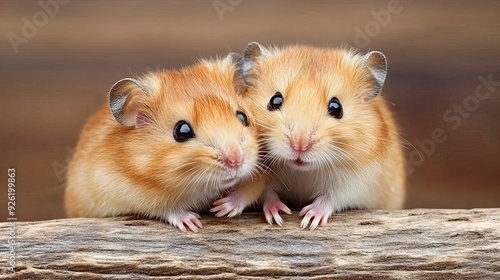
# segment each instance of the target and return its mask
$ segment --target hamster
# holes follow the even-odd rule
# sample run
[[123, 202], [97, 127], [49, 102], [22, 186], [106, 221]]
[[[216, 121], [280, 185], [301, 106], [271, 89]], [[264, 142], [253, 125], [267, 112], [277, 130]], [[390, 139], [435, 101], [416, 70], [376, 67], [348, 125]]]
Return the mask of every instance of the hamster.
[[398, 209], [403, 207], [405, 196], [405, 183], [406, 179], [403, 148], [396, 123], [385, 99], [380, 94], [387, 74], [386, 57], [380, 52], [374, 51], [364, 54], [348, 49], [333, 49], [302, 46], [290, 46], [282, 48], [266, 48], [254, 42], [247, 46], [241, 67], [245, 82], [249, 85], [246, 96], [250, 101], [267, 153], [271, 178], [263, 195], [263, 209], [267, 222], [282, 225], [280, 212], [291, 213], [287, 205], [301, 209], [299, 215], [304, 216], [300, 227], [314, 229], [319, 225], [325, 225], [332, 213], [348, 209]]
[[256, 176], [259, 172], [259, 149], [256, 126], [251, 112], [240, 97], [242, 79], [238, 75], [236, 63], [242, 57], [231, 53], [225, 59], [205, 60], [184, 69], [149, 73], [138, 79], [126, 78], [114, 84], [109, 93], [109, 101], [87, 123], [82, 132], [73, 157], [68, 167], [65, 206], [68, 217], [105, 217], [131, 214], [164, 220], [183, 231], [196, 231], [203, 226], [196, 211], [207, 211], [213, 201], [237, 188], [241, 194], [219, 202], [218, 215], [236, 215], [253, 202], [257, 200], [265, 186], [260, 176]]

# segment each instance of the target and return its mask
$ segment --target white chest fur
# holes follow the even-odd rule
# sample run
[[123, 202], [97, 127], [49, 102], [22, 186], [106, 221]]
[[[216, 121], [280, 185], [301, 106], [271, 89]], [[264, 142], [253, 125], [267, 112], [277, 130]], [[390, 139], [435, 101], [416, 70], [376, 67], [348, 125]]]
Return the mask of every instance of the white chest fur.
[[308, 171], [304, 171], [298, 170], [285, 164], [277, 165], [273, 168], [273, 179], [270, 184], [284, 202], [294, 207], [303, 207], [312, 202], [316, 197], [323, 196], [329, 197], [336, 212], [348, 208], [371, 208], [375, 206], [380, 197], [378, 194], [378, 177], [381, 176], [381, 166], [377, 164], [373, 164], [356, 170], [347, 168], [327, 169], [328, 168]]

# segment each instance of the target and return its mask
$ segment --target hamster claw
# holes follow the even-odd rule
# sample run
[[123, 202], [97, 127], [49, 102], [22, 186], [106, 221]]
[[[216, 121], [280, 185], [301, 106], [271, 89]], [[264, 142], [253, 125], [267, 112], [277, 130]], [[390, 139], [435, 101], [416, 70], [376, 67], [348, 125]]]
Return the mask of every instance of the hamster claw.
[[173, 226], [178, 228], [185, 233], [186, 233], [190, 230], [193, 232], [197, 233], [199, 229], [203, 227], [200, 221], [201, 216], [196, 213], [188, 211], [175, 211], [167, 213], [166, 218], [169, 223]]
[[238, 215], [242, 213], [246, 206], [241, 196], [237, 192], [233, 192], [227, 196], [218, 200], [213, 203], [214, 207], [210, 209], [210, 212], [216, 212], [215, 216], [218, 217], [226, 216], [230, 218]]
[[311, 221], [311, 223], [308, 229], [312, 230], [316, 229], [318, 225], [322, 226], [326, 225], [327, 222], [333, 211], [332, 207], [327, 204], [315, 201], [315, 202], [305, 207], [299, 212], [299, 216], [304, 216], [301, 222], [300, 227], [304, 229], [308, 226]]
[[266, 221], [271, 225], [273, 224], [273, 220], [275, 221], [277, 225], [282, 226], [283, 224], [283, 220], [279, 213], [280, 211], [285, 213], [287, 214], [291, 214], [291, 210], [284, 204], [279, 200], [279, 199], [268, 202], [266, 201], [264, 204], [263, 209]]

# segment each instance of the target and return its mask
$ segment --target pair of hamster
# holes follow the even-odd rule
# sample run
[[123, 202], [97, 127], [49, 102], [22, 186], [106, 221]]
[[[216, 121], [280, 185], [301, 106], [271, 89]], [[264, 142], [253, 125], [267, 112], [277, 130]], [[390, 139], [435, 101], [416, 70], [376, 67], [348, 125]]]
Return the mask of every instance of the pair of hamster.
[[[270, 223], [283, 224], [280, 212], [291, 213], [287, 205], [302, 208], [302, 227], [324, 225], [334, 212], [350, 208], [373, 208], [394, 209], [402, 207], [405, 191], [403, 155], [396, 125], [384, 99], [379, 96], [386, 77], [386, 61], [383, 54], [374, 51], [364, 55], [345, 49], [323, 49], [298, 46], [268, 49], [256, 43], [249, 43], [242, 57], [233, 53], [223, 59], [202, 61], [187, 68], [148, 74], [140, 78], [119, 80], [110, 90], [108, 103], [89, 120], [82, 133], [68, 170], [65, 206], [69, 217], [101, 217], [133, 214], [165, 220], [183, 231], [197, 231], [202, 225], [196, 212], [207, 210], [215, 199], [213, 211], [218, 216], [236, 216], [261, 197], [265, 218]], [[261, 164], [259, 153], [264, 153]]]

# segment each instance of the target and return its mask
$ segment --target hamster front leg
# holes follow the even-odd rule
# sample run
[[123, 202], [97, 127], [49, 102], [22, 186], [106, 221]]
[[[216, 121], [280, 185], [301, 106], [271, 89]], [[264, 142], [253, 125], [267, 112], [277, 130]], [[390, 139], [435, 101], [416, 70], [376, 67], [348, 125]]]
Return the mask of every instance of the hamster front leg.
[[197, 233], [199, 228], [202, 228], [202, 224], [200, 221], [201, 216], [197, 213], [185, 210], [177, 210], [173, 211], [169, 211], [165, 213], [164, 217], [168, 222], [168, 223], [186, 233], [190, 230]]
[[266, 181], [265, 176], [260, 176], [256, 178], [253, 178], [244, 182], [238, 187], [233, 191], [226, 196], [214, 202], [215, 207], [209, 210], [212, 212], [217, 212], [215, 216], [220, 217], [227, 215], [229, 217], [233, 217], [238, 215], [242, 213], [244, 209], [252, 204], [257, 201], [260, 197], [265, 187]]
[[309, 224], [310, 221], [311, 223], [308, 229], [313, 230], [319, 225], [323, 226], [327, 224], [328, 219], [333, 213], [335, 209], [334, 209], [333, 205], [332, 200], [329, 195], [323, 195], [316, 198], [312, 204], [306, 206], [299, 212], [299, 216], [304, 216], [301, 223], [301, 228], [306, 228]]
[[285, 204], [281, 202], [277, 193], [271, 186], [267, 186], [264, 193], [263, 206], [263, 211], [267, 222], [272, 225], [274, 220], [279, 226], [282, 226], [283, 220], [279, 213], [283, 212], [290, 215], [291, 211]]

